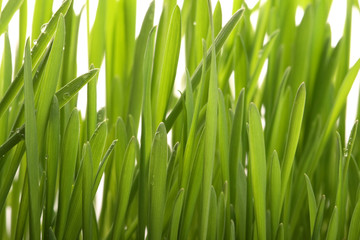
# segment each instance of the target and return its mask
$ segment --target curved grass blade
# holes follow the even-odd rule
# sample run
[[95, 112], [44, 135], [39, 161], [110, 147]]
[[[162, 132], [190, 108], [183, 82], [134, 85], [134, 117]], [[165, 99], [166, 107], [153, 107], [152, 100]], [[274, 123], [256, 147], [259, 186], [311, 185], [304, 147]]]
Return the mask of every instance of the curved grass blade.
[[76, 78], [64, 86], [56, 92], [56, 95], [59, 101], [59, 107], [62, 108], [67, 102], [71, 100], [71, 98], [75, 96], [81, 88], [91, 80], [92, 80], [94, 76], [98, 73], [99, 69], [93, 69], [88, 72]]
[[152, 146], [149, 165], [149, 175], [150, 197], [149, 211], [148, 234], [149, 240], [161, 239], [162, 234], [162, 230], [165, 207], [166, 197], [166, 179], [167, 157], [167, 135], [165, 125], [161, 122], [155, 134]]
[[266, 239], [266, 165], [265, 148], [264, 137], [261, 122], [260, 115], [254, 103], [251, 103], [249, 109], [249, 115], [248, 134], [249, 142], [250, 164], [250, 173], [252, 184], [251, 183], [254, 200], [255, 216], [257, 231], [257, 235], [259, 239]]
[[24, 79], [25, 111], [25, 124], [26, 128], [25, 133], [25, 142], [26, 150], [27, 166], [29, 186], [29, 203], [30, 231], [30, 235], [31, 239], [40, 239], [40, 222], [39, 189], [39, 170], [38, 168], [39, 158], [37, 136], [37, 132], [35, 112], [34, 99], [32, 76], [29, 40], [29, 38], [26, 43], [25, 51], [24, 70]]
[[4, 33], [8, 27], [8, 25], [14, 14], [20, 7], [23, 1], [24, 0], [9, 0], [2, 11], [0, 17], [0, 35]]

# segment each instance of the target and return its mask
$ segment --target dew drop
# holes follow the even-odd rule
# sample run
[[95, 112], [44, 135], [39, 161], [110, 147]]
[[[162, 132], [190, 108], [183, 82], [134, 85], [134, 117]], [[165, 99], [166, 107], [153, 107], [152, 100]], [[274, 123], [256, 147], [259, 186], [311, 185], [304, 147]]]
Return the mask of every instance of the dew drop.
[[37, 45], [37, 40], [36, 38], [33, 42], [34, 45]]
[[42, 25], [41, 28], [41, 32], [44, 33], [46, 29], [48, 24], [46, 23]]
[[63, 96], [63, 99], [66, 100], [70, 98], [70, 94], [69, 93], [65, 93]]

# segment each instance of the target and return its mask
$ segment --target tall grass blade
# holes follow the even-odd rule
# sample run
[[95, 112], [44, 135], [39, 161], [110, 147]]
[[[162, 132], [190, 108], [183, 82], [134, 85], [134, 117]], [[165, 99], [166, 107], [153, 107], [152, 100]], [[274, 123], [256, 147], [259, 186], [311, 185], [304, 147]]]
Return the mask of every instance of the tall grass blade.
[[27, 40], [25, 49], [24, 72], [25, 116], [26, 121], [25, 122], [26, 129], [25, 134], [25, 140], [27, 163], [27, 167], [29, 186], [29, 210], [30, 233], [31, 239], [40, 239], [40, 227], [39, 184], [39, 168], [38, 170], [39, 158], [37, 136], [36, 118], [35, 114], [34, 97], [32, 79], [31, 68], [31, 64], [29, 40]]

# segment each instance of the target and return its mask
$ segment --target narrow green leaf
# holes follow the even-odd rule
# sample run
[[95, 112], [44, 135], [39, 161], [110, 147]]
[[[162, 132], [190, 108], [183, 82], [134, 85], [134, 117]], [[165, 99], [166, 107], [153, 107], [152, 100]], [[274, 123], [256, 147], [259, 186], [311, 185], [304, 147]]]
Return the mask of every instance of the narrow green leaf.
[[274, 150], [270, 167], [270, 199], [271, 221], [272, 228], [271, 229], [272, 233], [272, 237], [275, 238], [279, 223], [281, 211], [282, 206], [280, 205], [281, 191], [282, 186], [281, 181], [281, 170], [278, 156], [276, 151]]
[[[270, 35], [268, 43], [265, 45], [261, 51], [261, 54], [259, 58], [256, 62], [256, 68], [251, 72], [250, 73], [250, 77], [251, 81], [248, 84], [248, 91], [246, 101], [248, 103], [252, 100], [255, 93], [255, 92], [260, 74], [266, 59], [267, 59], [276, 41], [278, 34], [279, 36], [279, 31], [276, 31]], [[256, 57], [253, 58], [256, 59]]]
[[252, 184], [252, 190], [254, 197], [255, 218], [256, 220], [257, 232], [259, 239], [266, 239], [266, 167], [265, 146], [263, 133], [260, 116], [255, 104], [251, 103], [249, 109], [249, 115], [248, 134], [249, 142], [250, 164], [250, 173]]
[[99, 70], [97, 69], [93, 69], [86, 73], [76, 78], [64, 86], [56, 92], [56, 95], [59, 101], [59, 107], [61, 108], [76, 95], [81, 88], [86, 84], [93, 79], [93, 77], [97, 74]]
[[149, 180], [150, 192], [149, 215], [148, 234], [149, 240], [161, 239], [162, 233], [163, 220], [165, 208], [166, 194], [166, 179], [167, 157], [167, 135], [165, 125], [161, 122], [155, 134], [152, 146], [149, 165]]
[[317, 212], [314, 227], [312, 237], [313, 240], [321, 239], [320, 233], [321, 235], [321, 229], [323, 222], [324, 213], [325, 203], [325, 198], [324, 194], [321, 198], [319, 206], [317, 210]]
[[171, 223], [170, 232], [170, 240], [176, 240], [178, 239], [178, 235], [180, 219], [183, 206], [184, 193], [184, 189], [180, 189], [177, 195], [173, 211]]
[[[154, 18], [155, 5], [155, 1], [152, 1], [145, 15], [139, 35], [136, 41], [133, 69], [133, 79], [131, 87], [131, 92], [129, 106], [129, 112], [134, 118], [136, 122], [136, 128], [139, 124], [139, 119], [141, 111], [141, 107], [144, 103], [143, 102], [143, 94], [144, 85], [145, 69], [146, 64], [149, 64], [148, 59], [145, 59], [145, 54], [149, 35], [152, 35], [153, 28]], [[138, 66], [144, 66], [144, 68], [139, 69]]]
[[8, 27], [8, 25], [14, 14], [20, 7], [23, 1], [24, 0], [9, 0], [2, 11], [0, 17], [0, 35], [4, 33]]
[[93, 178], [92, 180], [93, 182], [96, 175], [96, 172], [99, 166], [101, 158], [102, 158], [105, 146], [107, 134], [107, 120], [103, 121], [104, 122], [99, 123], [89, 141], [90, 143], [92, 155], [92, 170], [93, 172], [92, 176]]
[[70, 200], [74, 178], [75, 173], [75, 169], [77, 156], [80, 133], [80, 126], [78, 110], [74, 109], [71, 114], [66, 128], [65, 133], [62, 139], [61, 148], [60, 174], [59, 197], [59, 201], [58, 212], [55, 231], [56, 235], [58, 239], [62, 239], [65, 231], [66, 222]]
[[276, 240], [282, 240], [286, 239], [284, 237], [284, 227], [283, 223], [279, 223], [281, 224], [279, 225], [276, 237]]
[[65, 44], [65, 25], [64, 18], [62, 14], [60, 14], [52, 48], [43, 74], [41, 80], [41, 85], [39, 95], [37, 110], [37, 128], [39, 131], [39, 142], [42, 144], [47, 121], [48, 119], [51, 102], [52, 98], [55, 93], [60, 73], [63, 53]]
[[29, 203], [30, 209], [29, 213], [30, 217], [30, 233], [31, 239], [40, 239], [40, 220], [39, 197], [39, 170], [38, 168], [39, 158], [37, 136], [36, 118], [35, 116], [34, 97], [31, 68], [30, 47], [30, 43], [27, 39], [25, 50], [24, 70], [24, 74], [25, 116], [25, 124], [26, 128], [25, 133], [25, 141], [27, 161], [27, 166], [29, 186]]
[[[179, 55], [180, 50], [181, 34], [181, 27], [180, 10], [178, 6], [176, 6], [173, 11], [171, 18], [164, 51], [164, 57], [163, 62], [165, 62], [167, 66], [162, 68], [160, 77], [158, 85], [152, 85], [154, 86], [152, 94], [154, 97], [152, 100], [152, 105], [153, 113], [155, 113], [155, 118], [153, 123], [156, 127], [165, 117], [166, 111], [168, 104], [169, 98], [172, 92], [173, 87], [175, 78]], [[159, 46], [162, 48], [164, 46]]]
[[28, 174], [26, 171], [23, 187], [22, 192], [19, 209], [16, 226], [15, 238], [13, 239], [18, 240], [19, 240], [23, 239], [24, 231], [26, 226], [26, 222], [28, 217], [29, 199], [29, 195], [28, 178]]
[[[205, 144], [204, 161], [204, 165], [203, 172], [204, 170], [202, 190], [203, 193], [201, 219], [200, 239], [204, 240], [207, 238], [209, 215], [211, 194], [211, 190], [215, 157], [216, 139], [217, 126], [218, 96], [217, 86], [218, 84], [218, 78], [216, 60], [215, 48], [212, 48], [211, 55], [211, 63], [209, 84], [208, 93], [208, 99], [206, 109], [205, 132]], [[212, 42], [214, 42], [214, 28], [212, 20], [211, 6], [208, 2], [209, 10], [210, 22], [212, 38]]]
[[218, 203], [217, 210], [218, 208], [217, 221], [217, 239], [224, 239], [224, 237], [226, 226], [226, 201], [225, 196], [223, 192], [221, 192], [218, 199]]
[[193, 118], [194, 106], [194, 101], [193, 92], [190, 80], [190, 75], [187, 69], [186, 71], [186, 91], [186, 97], [185, 101], [186, 109], [187, 125], [186, 123], [187, 129], [187, 134], [191, 133], [190, 132], [191, 124]]
[[211, 188], [210, 207], [211, 211], [209, 213], [208, 231], [207, 235], [207, 239], [211, 240], [215, 240], [216, 239], [217, 221], [217, 198], [215, 190], [213, 186]]
[[84, 144], [84, 150], [83, 163], [84, 172], [83, 170], [82, 181], [82, 215], [83, 233], [84, 239], [88, 239], [91, 240], [92, 238], [92, 207], [93, 209], [92, 200], [92, 189], [93, 175], [92, 177], [93, 172], [92, 153], [91, 146], [89, 142], [88, 142]]
[[338, 208], [335, 206], [332, 213], [329, 223], [327, 231], [327, 234], [326, 239], [329, 240], [333, 240], [337, 239], [338, 229], [338, 220], [339, 222]]
[[[1, 64], [1, 73], [0, 73], [2, 81], [0, 83], [0, 98], [2, 98], [7, 90], [11, 83], [12, 75], [12, 62], [11, 49], [9, 37], [8, 33], [5, 33], [4, 45], [4, 49], [3, 56]], [[11, 125], [7, 122], [9, 122], [9, 113], [5, 112], [3, 116], [1, 116], [0, 121], [0, 128], [3, 129], [0, 134], [0, 142], [3, 143], [6, 139], [7, 138], [9, 133], [9, 129], [8, 125]]]
[[298, 89], [293, 105], [288, 130], [288, 135], [284, 155], [282, 163], [282, 176], [281, 183], [282, 181], [281, 202], [281, 206], [282, 204], [288, 187], [290, 175], [292, 168], [299, 139], [303, 116], [305, 106], [306, 94], [305, 84], [303, 82]]
[[52, 12], [53, 0], [36, 0], [35, 2], [33, 18], [32, 25], [32, 40], [37, 39], [42, 30], [47, 26], [42, 24], [44, 24], [51, 18]]
[[94, 180], [92, 194], [92, 198], [94, 198], [102, 177], [105, 170], [106, 165], [109, 157], [116, 145], [118, 140], [114, 140], [105, 153], [102, 160], [101, 161], [99, 166]]
[[359, 239], [360, 235], [360, 227], [359, 229], [360, 221], [360, 200], [358, 200], [358, 201], [352, 215], [350, 224], [349, 229], [348, 239], [351, 240]]
[[115, 216], [112, 237], [112, 239], [120, 239], [124, 228], [125, 217], [128, 207], [129, 198], [131, 189], [134, 172], [135, 164], [135, 154], [136, 138], [132, 137], [126, 149], [125, 153], [123, 157], [124, 159], [123, 166], [120, 177], [119, 193], [118, 198], [118, 204]]
[[308, 197], [309, 212], [310, 218], [311, 236], [313, 236], [314, 229], [316, 216], [317, 206], [316, 201], [312, 187], [309, 177], [305, 174], [304, 174], [306, 182]]
[[60, 115], [58, 101], [55, 95], [50, 106], [49, 120], [48, 120], [46, 144], [47, 169], [46, 193], [46, 203], [44, 217], [44, 238], [49, 237], [49, 230], [53, 217], [54, 205], [56, 190], [56, 183], [58, 167], [59, 158], [60, 150]]

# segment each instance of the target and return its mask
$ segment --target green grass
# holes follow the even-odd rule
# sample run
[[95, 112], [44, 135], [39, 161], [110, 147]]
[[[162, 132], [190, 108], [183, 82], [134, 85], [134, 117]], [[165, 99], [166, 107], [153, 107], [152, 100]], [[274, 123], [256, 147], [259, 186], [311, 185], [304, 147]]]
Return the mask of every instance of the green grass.
[[[226, 23], [222, 21], [222, 7], [220, 2], [211, 7], [210, 0], [185, 0], [180, 9], [176, 0], [164, 0], [159, 22], [155, 22], [155, 1], [149, 4], [139, 34], [135, 37], [136, 7], [146, 7], [143, 2], [120, 0], [99, 0], [94, 23], [90, 26], [90, 0], [79, 14], [75, 14], [73, 1], [65, 0], [57, 11], [52, 11], [53, 1], [36, 0], [32, 28], [27, 30], [27, 0], [9, 0], [0, 11], [0, 34], [4, 41], [0, 77], [0, 239], [187, 239], [360, 239], [360, 147], [358, 122], [348, 126], [346, 112], [347, 98], [360, 69], [360, 60], [350, 67], [350, 49], [352, 12], [360, 10], [356, 0], [342, 1], [347, 7], [343, 35], [335, 47], [331, 45], [331, 27], [327, 22], [332, 0], [263, 1], [250, 9], [244, 0], [233, 0], [233, 14]], [[81, 14], [86, 14], [89, 70], [81, 76], [77, 75], [77, 51]], [[97, 109], [99, 68], [105, 69], [106, 103], [104, 108]], [[18, 42], [11, 42], [8, 35], [9, 22], [19, 12]], [[87, 85], [87, 100], [85, 117], [77, 108], [79, 91]], [[304, 9], [304, 15], [299, 25], [294, 24], [297, 7]], [[180, 90], [175, 80], [180, 69], [184, 89]], [[256, 27], [251, 24], [250, 17], [258, 10], [259, 15]], [[180, 65], [181, 45], [185, 53], [185, 68]], [[347, 140], [345, 134], [348, 127], [352, 129]], [[16, 52], [11, 51], [12, 44], [19, 46]], [[360, 119], [360, 103], [356, 117]]]

